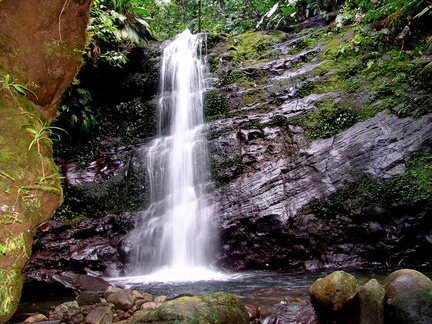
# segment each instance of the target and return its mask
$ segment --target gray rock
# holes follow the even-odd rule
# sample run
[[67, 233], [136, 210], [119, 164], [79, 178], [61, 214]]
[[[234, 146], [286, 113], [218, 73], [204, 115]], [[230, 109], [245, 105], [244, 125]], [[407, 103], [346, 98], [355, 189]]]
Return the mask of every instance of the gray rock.
[[392, 305], [392, 309], [394, 313], [394, 323], [401, 324], [425, 324], [432, 323], [432, 288], [421, 288], [397, 295], [394, 299]]
[[278, 307], [277, 314], [269, 316], [265, 321], [266, 324], [290, 324], [294, 323], [309, 324], [319, 324], [318, 317], [314, 308], [310, 302], [306, 301], [302, 301], [300, 302], [294, 302]]
[[59, 305], [55, 307], [54, 311], [55, 317], [55, 319], [63, 319], [67, 321], [69, 320], [80, 313], [80, 308], [77, 301], [72, 301], [70, 302], [66, 302]]
[[94, 291], [88, 290], [80, 293], [76, 298], [77, 301], [79, 306], [97, 304], [101, 302], [101, 299], [98, 293]]
[[359, 324], [384, 324], [385, 292], [384, 288], [380, 285], [376, 279], [370, 279], [364, 286], [360, 288], [358, 292], [359, 312]]

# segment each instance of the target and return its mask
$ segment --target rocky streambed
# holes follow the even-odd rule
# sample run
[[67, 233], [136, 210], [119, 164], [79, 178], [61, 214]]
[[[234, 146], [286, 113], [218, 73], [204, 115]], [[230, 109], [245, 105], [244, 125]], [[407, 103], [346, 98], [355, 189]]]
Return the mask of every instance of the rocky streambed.
[[[432, 281], [425, 275], [415, 270], [401, 269], [391, 273], [382, 280], [358, 278], [345, 271], [335, 271], [314, 281], [305, 294], [289, 294], [274, 300], [271, 308], [267, 308], [260, 298], [265, 296], [265, 290], [254, 290], [255, 299], [246, 297], [246, 292], [237, 294], [218, 292], [204, 295], [182, 294], [169, 298], [163, 295], [154, 296], [142, 290], [115, 287], [101, 279], [85, 275], [65, 277], [78, 293], [75, 297], [66, 302], [53, 306], [44, 312], [32, 314], [25, 318], [23, 322], [31, 323], [112, 323], [163, 323], [167, 322], [180, 323], [259, 323], [272, 324], [295, 323], [397, 323], [412, 324], [429, 323], [432, 319]], [[22, 322], [16, 317], [10, 323]]]

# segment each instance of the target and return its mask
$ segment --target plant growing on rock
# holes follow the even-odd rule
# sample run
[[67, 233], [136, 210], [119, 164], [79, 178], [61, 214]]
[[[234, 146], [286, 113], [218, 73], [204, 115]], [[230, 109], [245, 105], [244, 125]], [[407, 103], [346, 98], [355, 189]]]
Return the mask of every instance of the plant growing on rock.
[[1, 86], [0, 91], [5, 90], [9, 92], [12, 97], [16, 96], [15, 95], [13, 91], [14, 90], [18, 93], [26, 97], [26, 92], [30, 92], [32, 94], [37, 98], [37, 96], [35, 93], [25, 86], [20, 84], [15, 83], [12, 79], [12, 77], [8, 74], [7, 74], [3, 76], [3, 80], [0, 80], [0, 82]]

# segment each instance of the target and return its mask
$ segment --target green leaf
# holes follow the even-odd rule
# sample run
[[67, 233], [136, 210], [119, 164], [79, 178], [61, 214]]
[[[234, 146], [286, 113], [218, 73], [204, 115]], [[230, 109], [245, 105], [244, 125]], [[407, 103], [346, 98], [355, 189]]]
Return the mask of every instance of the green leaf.
[[286, 6], [282, 6], [281, 5], [280, 10], [283, 12], [287, 14], [291, 14], [297, 11], [295, 10], [297, 9], [290, 7]]
[[148, 16], [150, 16], [150, 13], [146, 9], [138, 7], [134, 7], [132, 8], [131, 9], [131, 10], [141, 15]]

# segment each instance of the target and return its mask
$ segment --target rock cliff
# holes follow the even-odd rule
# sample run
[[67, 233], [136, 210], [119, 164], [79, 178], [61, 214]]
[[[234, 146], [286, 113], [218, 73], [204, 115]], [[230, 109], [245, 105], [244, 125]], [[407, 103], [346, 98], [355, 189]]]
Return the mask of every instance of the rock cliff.
[[[432, 231], [430, 197], [430, 148], [432, 133], [431, 95], [426, 76], [419, 74], [430, 57], [419, 60], [416, 55], [389, 51], [371, 57], [366, 39], [360, 49], [352, 30], [335, 31], [328, 29], [308, 30], [294, 36], [276, 31], [253, 33], [231, 37], [210, 35], [208, 40], [210, 73], [205, 107], [208, 118], [208, 134], [215, 185], [211, 198], [218, 210], [217, 228], [221, 244], [215, 259], [217, 265], [230, 270], [259, 269], [311, 270], [320, 268], [391, 264], [423, 264], [429, 262], [427, 253], [432, 243]], [[67, 184], [70, 188], [97, 187], [104, 195], [112, 188], [124, 188], [130, 174], [138, 174], [146, 168], [138, 158], [146, 149], [146, 143], [108, 149], [85, 169], [78, 170], [74, 162], [61, 165]], [[94, 250], [78, 259], [68, 252], [60, 254], [70, 268], [99, 271], [106, 275], [117, 275], [128, 271], [130, 248], [124, 236], [124, 228], [131, 228], [139, 212], [126, 213], [128, 222], [118, 227], [118, 234], [110, 233], [110, 248]], [[40, 232], [27, 271], [34, 274], [45, 266], [41, 247], [49, 248], [57, 236]], [[85, 236], [101, 226], [107, 226], [115, 216], [107, 216], [101, 221], [81, 221], [73, 225], [61, 224], [72, 228], [87, 227], [86, 235], [68, 232], [67, 245], [74, 245], [72, 238]], [[89, 194], [87, 189], [88, 200], [96, 200], [95, 193]], [[145, 178], [139, 187], [145, 191]], [[56, 225], [47, 231], [57, 232]]]

